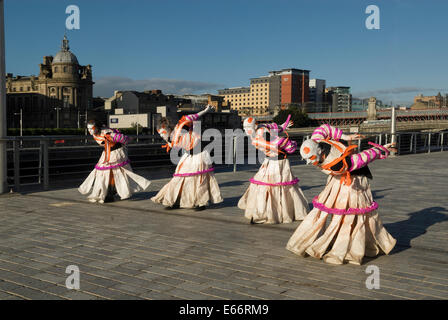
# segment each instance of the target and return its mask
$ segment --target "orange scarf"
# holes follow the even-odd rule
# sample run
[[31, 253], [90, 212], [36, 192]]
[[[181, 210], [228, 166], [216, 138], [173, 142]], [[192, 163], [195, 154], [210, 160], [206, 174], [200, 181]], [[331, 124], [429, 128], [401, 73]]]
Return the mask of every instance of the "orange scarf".
[[[357, 147], [357, 145], [353, 145], [349, 146], [344, 150], [338, 145], [333, 142], [327, 138], [328, 139], [322, 140], [328, 143], [337, 148], [343, 154], [339, 157], [327, 164], [320, 166], [323, 170], [329, 170], [331, 175], [341, 175], [340, 183], [344, 183], [346, 185], [351, 185], [352, 181], [347, 162], [346, 158], [352, 154]], [[342, 161], [343, 165], [341, 169], [336, 172], [330, 168]]]
[[107, 135], [93, 135], [94, 139], [98, 142], [104, 142], [105, 154], [105, 159], [103, 163], [109, 162], [110, 160], [111, 148], [117, 144], [111, 140], [113, 139], [109, 136], [111, 135], [105, 134]]

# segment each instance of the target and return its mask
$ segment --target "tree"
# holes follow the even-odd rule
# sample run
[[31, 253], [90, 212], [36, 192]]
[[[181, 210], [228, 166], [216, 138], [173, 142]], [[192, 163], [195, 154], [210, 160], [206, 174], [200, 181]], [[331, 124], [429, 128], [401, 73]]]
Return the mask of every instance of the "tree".
[[310, 125], [310, 120], [307, 114], [298, 107], [296, 106], [290, 106], [289, 108], [284, 110], [280, 110], [278, 114], [274, 117], [273, 121], [279, 124], [281, 124], [285, 122], [289, 114], [291, 114], [291, 120], [294, 122], [293, 127], [297, 128], [298, 127], [306, 127]]

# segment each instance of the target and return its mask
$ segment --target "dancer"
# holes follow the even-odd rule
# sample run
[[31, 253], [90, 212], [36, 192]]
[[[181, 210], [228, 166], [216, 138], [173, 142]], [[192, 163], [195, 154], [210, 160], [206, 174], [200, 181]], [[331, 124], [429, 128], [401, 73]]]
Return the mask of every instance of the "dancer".
[[96, 126], [94, 121], [89, 121], [87, 128], [94, 139], [99, 145], [104, 146], [104, 150], [95, 168], [81, 185], [78, 189], [81, 194], [89, 194], [88, 198], [90, 202], [97, 202], [101, 203], [113, 201], [117, 192], [122, 200], [129, 198], [133, 193], [146, 190], [150, 186], [150, 181], [134, 173], [133, 172], [126, 151], [126, 145], [128, 142], [128, 137], [122, 134], [117, 130], [105, 129], [101, 130]]
[[[272, 224], [281, 223], [289, 223], [295, 220], [303, 220], [309, 209], [308, 203], [302, 191], [298, 185], [299, 179], [292, 174], [289, 161], [286, 154], [291, 154], [295, 152], [297, 148], [297, 143], [287, 137], [279, 137], [278, 134], [284, 132], [293, 124], [290, 120], [291, 116], [289, 115], [285, 123], [279, 126], [275, 123], [263, 124], [256, 126], [254, 117], [245, 119], [243, 126], [246, 133], [250, 138], [254, 147], [266, 154], [266, 157], [256, 175], [250, 179], [251, 183], [246, 191], [238, 203], [239, 208], [245, 210], [245, 217], [251, 220], [251, 223], [268, 223]], [[264, 137], [267, 134], [276, 136], [271, 141], [267, 141]]]
[[162, 118], [157, 130], [160, 135], [168, 143], [162, 147], [166, 147], [168, 153], [171, 148], [176, 150], [183, 149], [184, 153], [179, 161], [172, 179], [159, 191], [157, 195], [151, 198], [153, 202], [162, 204], [169, 209], [179, 208], [194, 208], [197, 210], [204, 210], [206, 205], [210, 203], [216, 204], [223, 201], [218, 184], [213, 172], [212, 162], [208, 150], [201, 151], [200, 145], [201, 139], [201, 135], [193, 130], [194, 123], [203, 115], [214, 109], [209, 104], [204, 110], [196, 114], [187, 115], [182, 117], [173, 130], [167, 118]]
[[[320, 194], [313, 199], [314, 208], [298, 227], [288, 242], [286, 248], [296, 254], [303, 256], [307, 254], [331, 264], [342, 264], [346, 262], [360, 265], [364, 256], [372, 257], [376, 256], [381, 252], [388, 254], [395, 245], [396, 241], [383, 226], [377, 211], [378, 205], [373, 199], [368, 179], [373, 178], [366, 164], [378, 159], [383, 159], [387, 157], [390, 151], [396, 151], [391, 143], [383, 146], [369, 142], [373, 147], [357, 154], [353, 153], [356, 146], [352, 145], [347, 147], [338, 140], [350, 141], [360, 139], [360, 134], [346, 135], [339, 129], [326, 124], [314, 130], [311, 139], [306, 140], [301, 146], [300, 151], [302, 157], [329, 175], [326, 186]], [[331, 217], [329, 225], [325, 227], [329, 216]]]

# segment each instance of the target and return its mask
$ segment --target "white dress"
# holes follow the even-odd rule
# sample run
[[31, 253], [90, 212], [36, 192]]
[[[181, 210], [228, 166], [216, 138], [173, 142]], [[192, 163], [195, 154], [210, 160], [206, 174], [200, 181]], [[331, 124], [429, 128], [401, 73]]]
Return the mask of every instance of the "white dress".
[[[127, 155], [125, 151], [125, 146], [122, 147], [110, 152], [109, 161], [105, 161], [106, 157], [106, 153], [104, 150], [95, 168], [81, 185], [78, 189], [81, 194], [85, 195], [89, 194], [88, 199], [100, 200], [104, 201], [107, 195], [111, 176], [109, 175], [113, 172], [113, 176], [117, 193], [122, 200], [129, 198], [135, 192], [145, 191], [149, 186], [151, 182], [143, 177], [134, 173], [133, 172]], [[110, 130], [103, 130], [101, 133], [102, 136], [107, 133], [114, 135]]]
[[[198, 115], [188, 115], [181, 118], [171, 134], [173, 148], [186, 150], [177, 165], [173, 178], [151, 199], [153, 202], [162, 204], [165, 206], [171, 207], [178, 204], [182, 208], [191, 208], [207, 206], [210, 203], [215, 204], [223, 201], [217, 181], [213, 172], [212, 161], [209, 152], [205, 150], [194, 154], [190, 154], [191, 150], [196, 151], [194, 147], [200, 142], [200, 136], [191, 130], [187, 131], [182, 130], [185, 124], [192, 125], [192, 119], [197, 120]], [[162, 129], [158, 131], [166, 141], [167, 139], [167, 134], [166, 130]]]
[[303, 220], [309, 210], [308, 202], [298, 184], [299, 180], [292, 174], [288, 158], [282, 159], [278, 159], [279, 154], [284, 152], [278, 150], [277, 146], [268, 141], [264, 140], [264, 133], [270, 130], [264, 127], [261, 127], [256, 130], [256, 135], [252, 139], [252, 144], [258, 149], [264, 152], [267, 156], [256, 175], [251, 179], [250, 185], [238, 203], [238, 207], [245, 211], [245, 217], [252, 220], [255, 223], [267, 223], [271, 224], [288, 223], [298, 220]]
[[[266, 157], [258, 172], [251, 180], [250, 185], [238, 203], [239, 208], [245, 210], [245, 218], [252, 219], [256, 223], [269, 223], [273, 224], [282, 223], [289, 223], [298, 220], [303, 220], [307, 214], [309, 208], [307, 200], [298, 184], [298, 179], [292, 174], [289, 161], [288, 159], [272, 160]], [[277, 185], [266, 185], [268, 184], [279, 184]]]
[[[315, 258], [322, 259], [327, 263], [336, 264], [350, 263], [360, 265], [364, 256], [373, 257], [381, 253], [387, 254], [394, 248], [396, 241], [387, 231], [383, 225], [377, 211], [378, 205], [373, 199], [369, 181], [365, 174], [357, 173], [353, 169], [361, 169], [368, 163], [380, 157], [382, 147], [369, 149], [350, 156], [352, 166], [348, 169], [352, 172], [347, 181], [346, 171], [341, 173], [327, 170], [337, 159], [341, 159], [345, 146], [336, 140], [324, 143], [332, 144], [330, 151], [323, 162], [319, 165], [323, 173], [329, 174], [325, 188], [313, 201], [314, 208], [301, 223], [288, 241], [286, 248], [290, 251], [301, 256], [309, 255]], [[320, 141], [324, 138], [338, 139], [341, 135], [338, 129], [325, 124], [314, 131], [313, 136]]]
[[[181, 157], [175, 171], [175, 176], [159, 191], [157, 195], [151, 198], [153, 202], [162, 204], [165, 206], [174, 206], [178, 200], [180, 208], [191, 208], [205, 206], [211, 203], [215, 204], [223, 201], [217, 181], [212, 170], [212, 162], [208, 151], [205, 150], [197, 154], [193, 155], [186, 153]], [[191, 175], [189, 174], [203, 172], [202, 174], [197, 174]]]

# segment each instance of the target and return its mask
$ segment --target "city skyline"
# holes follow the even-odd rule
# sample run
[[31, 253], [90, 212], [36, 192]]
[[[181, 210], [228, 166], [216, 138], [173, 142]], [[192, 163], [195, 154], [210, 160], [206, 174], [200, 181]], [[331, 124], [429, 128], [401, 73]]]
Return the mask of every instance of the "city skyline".
[[[286, 68], [311, 69], [310, 78], [325, 79], [328, 86], [350, 86], [354, 97], [365, 98], [372, 95], [387, 103], [412, 103], [413, 97], [418, 94], [431, 95], [447, 91], [445, 52], [448, 47], [440, 39], [447, 28], [441, 21], [448, 5], [438, 1], [427, 3], [394, 0], [374, 2], [380, 9], [380, 30], [367, 30], [364, 24], [367, 16], [364, 9], [371, 3], [366, 1], [340, 1], [336, 4], [324, 1], [306, 2], [281, 1], [274, 3], [266, 1], [238, 3], [233, 1], [219, 2], [196, 1], [194, 5], [186, 1], [131, 1], [127, 2], [43, 1], [36, 3], [29, 1], [5, 1], [6, 48], [6, 71], [18, 75], [37, 74], [41, 56], [56, 54], [65, 31], [72, 49], [82, 64], [92, 64], [95, 96], [111, 96], [114, 90], [133, 90], [161, 89], [165, 92], [177, 94], [215, 92], [219, 89], [248, 85], [250, 78], [258, 77], [272, 70]], [[81, 15], [80, 30], [65, 30], [65, 8], [71, 4], [79, 5]], [[37, 25], [35, 13], [44, 6], [46, 13], [38, 16]]]

